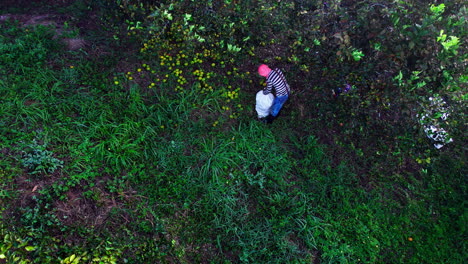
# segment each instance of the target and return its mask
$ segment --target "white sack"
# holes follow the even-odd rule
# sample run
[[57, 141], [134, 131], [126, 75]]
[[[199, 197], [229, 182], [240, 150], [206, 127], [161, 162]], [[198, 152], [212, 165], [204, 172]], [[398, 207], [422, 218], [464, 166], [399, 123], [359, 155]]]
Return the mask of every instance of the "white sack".
[[271, 93], [267, 94], [263, 94], [263, 90], [260, 90], [256, 95], [256, 110], [259, 118], [263, 118], [269, 115], [270, 113], [270, 109], [273, 103], [274, 97], [275, 96]]

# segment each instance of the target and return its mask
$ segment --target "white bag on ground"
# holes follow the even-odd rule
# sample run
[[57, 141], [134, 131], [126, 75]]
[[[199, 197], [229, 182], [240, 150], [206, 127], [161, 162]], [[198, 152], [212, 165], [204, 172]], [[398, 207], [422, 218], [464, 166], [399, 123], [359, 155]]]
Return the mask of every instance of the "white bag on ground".
[[273, 103], [274, 97], [275, 96], [271, 93], [267, 94], [263, 94], [263, 90], [260, 90], [256, 95], [256, 106], [255, 108], [257, 112], [259, 118], [263, 118], [269, 115], [270, 113], [270, 109]]

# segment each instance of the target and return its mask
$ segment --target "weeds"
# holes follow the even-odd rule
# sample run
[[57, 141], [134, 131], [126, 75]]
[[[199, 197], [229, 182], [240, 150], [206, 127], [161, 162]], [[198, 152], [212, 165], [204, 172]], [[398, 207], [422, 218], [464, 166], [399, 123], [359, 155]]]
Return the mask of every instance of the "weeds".
[[52, 152], [47, 150], [47, 144], [42, 145], [38, 144], [37, 140], [35, 138], [32, 143], [26, 147], [29, 149], [24, 152], [22, 159], [22, 164], [28, 169], [30, 174], [40, 174], [38, 173], [51, 174], [59, 168], [63, 167], [63, 161], [58, 159], [54, 157]]

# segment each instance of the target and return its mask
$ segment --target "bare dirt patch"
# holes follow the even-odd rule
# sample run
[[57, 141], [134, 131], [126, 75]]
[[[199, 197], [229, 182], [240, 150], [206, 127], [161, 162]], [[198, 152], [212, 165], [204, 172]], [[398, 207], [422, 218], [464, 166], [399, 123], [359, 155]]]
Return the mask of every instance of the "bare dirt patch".
[[57, 210], [56, 215], [61, 222], [68, 226], [78, 225], [92, 227], [100, 227], [105, 221], [109, 213], [114, 207], [119, 207], [118, 203], [113, 197], [109, 197], [105, 192], [97, 188], [92, 190], [91, 190], [95, 195], [94, 199], [84, 197], [82, 191], [78, 189], [69, 190], [66, 194], [66, 200], [62, 201], [55, 201], [54, 206]]

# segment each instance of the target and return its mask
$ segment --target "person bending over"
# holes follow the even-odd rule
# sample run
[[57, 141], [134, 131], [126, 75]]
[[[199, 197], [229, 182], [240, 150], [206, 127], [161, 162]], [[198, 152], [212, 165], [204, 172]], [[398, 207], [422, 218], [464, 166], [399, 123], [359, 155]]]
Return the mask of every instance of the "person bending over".
[[258, 67], [258, 71], [259, 75], [266, 78], [266, 87], [263, 89], [263, 93], [266, 94], [273, 93], [275, 96], [273, 103], [270, 110], [270, 115], [266, 117], [267, 123], [272, 123], [273, 121], [278, 115], [285, 102], [287, 101], [290, 92], [290, 88], [283, 74], [279, 68], [271, 69], [267, 64], [263, 64]]

